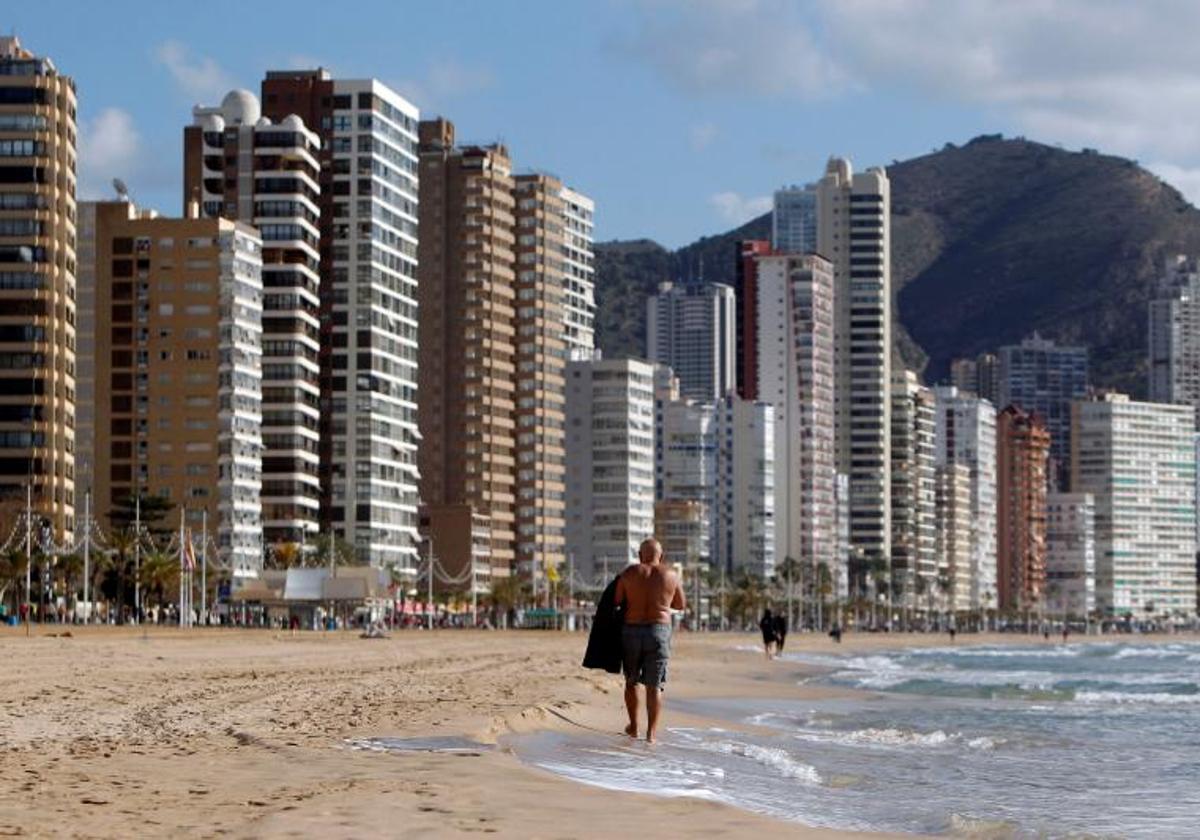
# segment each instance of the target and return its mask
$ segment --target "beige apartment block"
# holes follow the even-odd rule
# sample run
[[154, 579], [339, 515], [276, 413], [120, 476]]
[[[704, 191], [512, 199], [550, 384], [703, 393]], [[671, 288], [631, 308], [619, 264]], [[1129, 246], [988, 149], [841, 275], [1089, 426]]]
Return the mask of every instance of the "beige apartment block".
[[[566, 487], [565, 423], [566, 419], [566, 365], [568, 354], [568, 266], [565, 260], [568, 205], [561, 180], [546, 174], [529, 174], [516, 177], [517, 331], [517, 564], [531, 575], [536, 588], [546, 569], [565, 561]], [[571, 349], [584, 353], [583, 345], [572, 343]]]
[[[422, 441], [418, 454], [421, 497], [432, 538], [445, 565], [460, 569], [470, 562], [471, 542], [447, 531], [460, 529], [462, 521], [482, 520], [490, 526], [490, 560], [498, 574], [506, 574], [514, 559], [515, 537], [516, 425], [514, 197], [510, 158], [504, 146], [456, 146], [453, 124], [442, 118], [419, 123], [421, 234], [419, 250], [419, 425]], [[473, 516], [439, 514], [446, 506], [465, 506]]]
[[262, 566], [261, 468], [261, 359], [262, 325], [261, 241], [255, 228], [222, 219], [160, 218], [125, 201], [98, 203], [95, 207], [95, 308], [98, 326], [94, 342], [95, 400], [95, 505], [101, 514], [135, 494], [159, 496], [172, 502], [171, 525], [178, 523], [181, 508], [186, 522], [198, 532], [204, 511], [222, 563], [237, 577], [253, 576]]
[[57, 541], [73, 538], [75, 505], [76, 221], [76, 98], [73, 78], [59, 74], [51, 60], [26, 51], [15, 37], [0, 37], [0, 499], [5, 505], [8, 525], [25, 505], [29, 487], [34, 513], [49, 524]]

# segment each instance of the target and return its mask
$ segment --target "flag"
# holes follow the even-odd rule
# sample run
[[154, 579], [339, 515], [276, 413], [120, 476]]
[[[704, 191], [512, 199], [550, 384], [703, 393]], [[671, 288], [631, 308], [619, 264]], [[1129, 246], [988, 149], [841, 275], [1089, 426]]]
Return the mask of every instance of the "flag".
[[196, 567], [195, 553], [192, 541], [192, 534], [190, 528], [186, 533], [186, 538], [181, 550], [183, 568], [188, 571], [194, 571]]

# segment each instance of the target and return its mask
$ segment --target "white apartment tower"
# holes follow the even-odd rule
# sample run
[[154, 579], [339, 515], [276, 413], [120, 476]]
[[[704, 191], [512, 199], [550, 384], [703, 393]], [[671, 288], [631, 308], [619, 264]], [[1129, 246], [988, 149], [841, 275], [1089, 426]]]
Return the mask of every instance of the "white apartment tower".
[[564, 242], [563, 258], [565, 278], [565, 328], [564, 339], [569, 356], [588, 357], [594, 347], [594, 320], [596, 307], [594, 295], [594, 221], [595, 205], [593, 199], [564, 185], [561, 192], [564, 218], [563, 238]]
[[647, 352], [650, 360], [670, 366], [679, 379], [682, 396], [702, 402], [713, 402], [736, 389], [736, 305], [733, 287], [715, 283], [682, 285], [665, 282], [660, 285], [658, 294], [647, 299]]
[[848, 159], [832, 157], [817, 187], [817, 252], [832, 262], [836, 305], [835, 329], [837, 377], [836, 398], [839, 469], [849, 474], [851, 543], [867, 560], [890, 561], [891, 519], [890, 505], [891, 365], [890, 186], [885, 170], [876, 167], [855, 175]]
[[[997, 583], [997, 516], [996, 512], [997, 490], [996, 411], [990, 402], [973, 395], [961, 393], [953, 386], [935, 387], [936, 407], [936, 427], [935, 456], [937, 465], [943, 467], [953, 464], [965, 465], [970, 471], [971, 517], [971, 546], [969, 566], [966, 570], [968, 602], [955, 604], [958, 609], [993, 609], [998, 606]], [[956, 580], [955, 585], [960, 586], [962, 580]]]
[[776, 252], [802, 254], [817, 251], [817, 192], [815, 184], [802, 186], [788, 186], [775, 191], [773, 203], [771, 245]]
[[361, 561], [414, 575], [418, 545], [417, 379], [418, 108], [376, 79], [335, 79], [321, 69], [268, 72], [262, 84], [262, 108], [266, 117], [281, 123], [294, 114], [319, 136], [321, 147], [321, 428], [322, 526], [353, 546]]
[[715, 567], [729, 573], [744, 568], [765, 579], [773, 575], [776, 563], [775, 548], [775, 506], [774, 409], [770, 404], [743, 400], [730, 394], [715, 405], [716, 491], [712, 515], [714, 525], [711, 551]]
[[1149, 305], [1149, 397], [1152, 402], [1182, 404], [1200, 408], [1200, 264], [1195, 256], [1176, 255], [1167, 261], [1156, 297]]
[[1071, 486], [1074, 492], [1093, 494], [1095, 501], [1096, 608], [1105, 615], [1138, 617], [1191, 616], [1196, 612], [1196, 541], [1195, 518], [1196, 469], [1194, 439], [1195, 409], [1191, 406], [1136, 402], [1121, 394], [1108, 394], [1093, 400], [1075, 402], [1072, 408]]
[[1090, 493], [1051, 493], [1047, 495], [1046, 609], [1053, 618], [1067, 617], [1086, 618], [1094, 612], [1096, 606], [1095, 593], [1096, 548], [1095, 543], [1095, 501]]
[[635, 560], [639, 542], [654, 533], [654, 399], [655, 365], [637, 359], [602, 360], [597, 353], [590, 359], [574, 359], [567, 364], [566, 410], [567, 418], [567, 510], [566, 547], [576, 566], [585, 576], [613, 575]]
[[831, 263], [817, 255], [769, 255], [757, 257], [757, 351], [759, 399], [774, 405], [774, 484], [775, 562], [783, 562], [787, 557], [808, 562], [833, 564], [836, 558], [836, 439], [834, 423], [835, 378], [834, 357], [834, 281]]

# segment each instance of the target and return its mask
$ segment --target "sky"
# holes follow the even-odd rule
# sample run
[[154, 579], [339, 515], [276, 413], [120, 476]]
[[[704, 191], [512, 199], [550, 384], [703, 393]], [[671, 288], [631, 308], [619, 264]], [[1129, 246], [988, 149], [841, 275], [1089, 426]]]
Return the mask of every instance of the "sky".
[[889, 164], [991, 132], [1075, 148], [1090, 147], [1136, 159], [1196, 201], [1200, 195], [1200, 4], [1186, 0], [972, 0], [459, 0], [334, 3], [209, 0], [205, 3], [44, 1], [7, 5], [0, 25], [76, 79], [80, 103], [80, 191], [87, 198], [111, 196], [111, 178], [123, 178], [137, 203], [175, 214], [180, 209], [182, 131], [195, 104], [214, 105], [234, 86], [257, 92], [265, 70], [322, 66], [345, 78], [377, 77], [414, 101], [425, 118], [441, 114], [455, 122], [460, 141], [506, 143], [518, 169], [548, 170], [597, 200], [596, 239], [650, 238], [672, 248], [741, 223], [768, 209], [774, 188], [818, 179], [829, 155], [847, 156], [858, 167]]

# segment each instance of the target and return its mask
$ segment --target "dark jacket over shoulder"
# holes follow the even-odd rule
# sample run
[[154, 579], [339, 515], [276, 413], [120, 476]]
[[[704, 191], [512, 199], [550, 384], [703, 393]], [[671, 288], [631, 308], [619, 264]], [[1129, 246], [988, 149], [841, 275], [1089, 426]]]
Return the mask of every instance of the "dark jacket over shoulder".
[[622, 644], [622, 634], [623, 618], [622, 611], [615, 602], [615, 592], [618, 578], [614, 578], [606, 588], [600, 598], [590, 632], [586, 651], [582, 666], [590, 669], [601, 669], [611, 673], [621, 672], [623, 651]]

